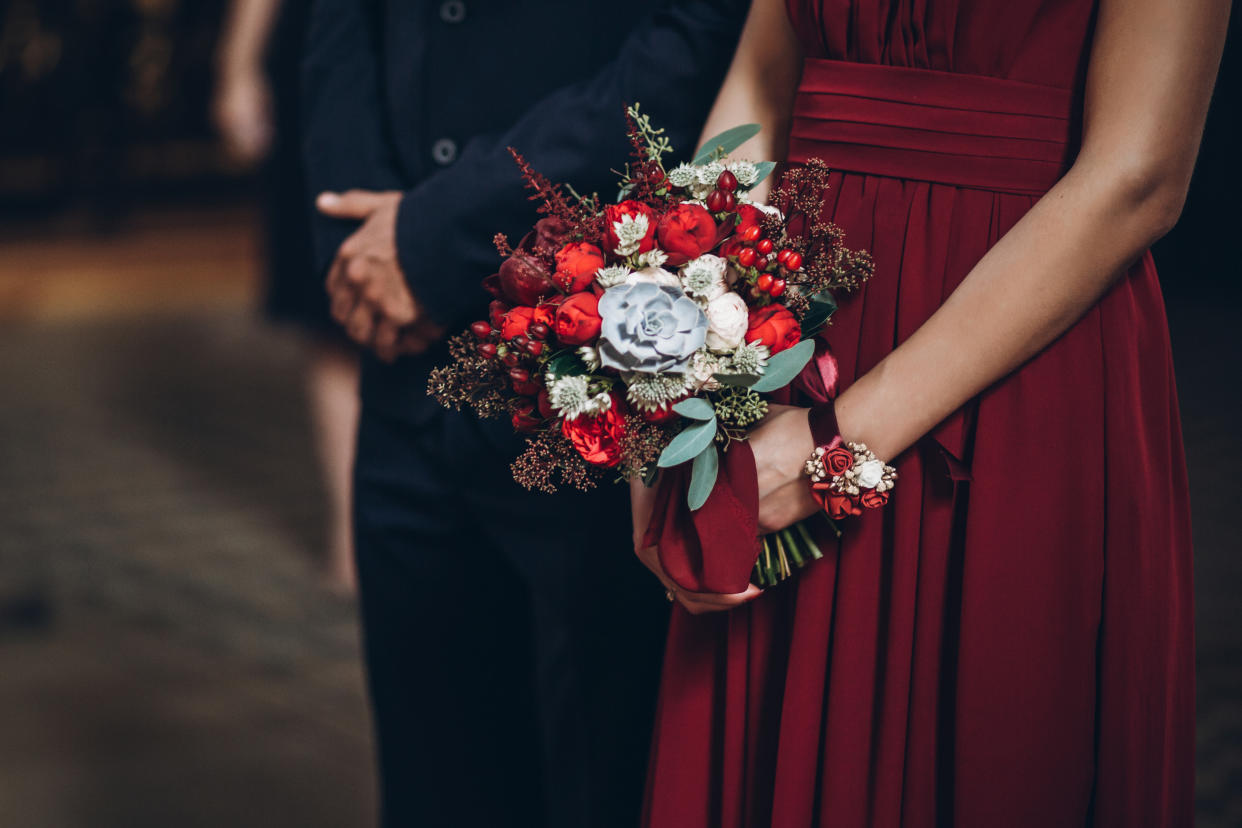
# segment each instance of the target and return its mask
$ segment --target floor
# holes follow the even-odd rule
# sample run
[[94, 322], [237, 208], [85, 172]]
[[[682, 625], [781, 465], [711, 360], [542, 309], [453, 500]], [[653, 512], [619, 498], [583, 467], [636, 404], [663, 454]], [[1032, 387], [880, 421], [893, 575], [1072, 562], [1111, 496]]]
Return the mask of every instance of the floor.
[[[28, 828], [144, 828], [148, 826], [365, 826], [374, 821], [373, 775], [352, 602], [324, 588], [318, 566], [323, 500], [310, 456], [299, 375], [302, 356], [295, 338], [265, 326], [247, 310], [255, 289], [255, 259], [250, 214], [233, 210], [143, 217], [123, 238], [97, 239], [75, 233], [0, 239], [0, 825]], [[1196, 517], [1199, 632], [1199, 826], [1242, 826], [1242, 631], [1235, 620], [1242, 577], [1235, 521], [1242, 412], [1242, 355], [1231, 305], [1187, 292], [1170, 300]]]

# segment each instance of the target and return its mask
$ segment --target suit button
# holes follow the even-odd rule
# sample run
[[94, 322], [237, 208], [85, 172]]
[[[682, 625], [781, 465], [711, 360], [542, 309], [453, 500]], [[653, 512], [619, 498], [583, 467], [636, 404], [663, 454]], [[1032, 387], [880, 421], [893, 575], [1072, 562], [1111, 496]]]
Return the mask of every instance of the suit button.
[[433, 143], [431, 152], [433, 160], [438, 164], [445, 166], [449, 165], [456, 159], [458, 152], [457, 144], [451, 139], [447, 138], [442, 138]]
[[463, 0], [445, 0], [440, 7], [440, 18], [446, 23], [455, 24], [460, 23], [465, 19], [466, 13], [466, 7]]

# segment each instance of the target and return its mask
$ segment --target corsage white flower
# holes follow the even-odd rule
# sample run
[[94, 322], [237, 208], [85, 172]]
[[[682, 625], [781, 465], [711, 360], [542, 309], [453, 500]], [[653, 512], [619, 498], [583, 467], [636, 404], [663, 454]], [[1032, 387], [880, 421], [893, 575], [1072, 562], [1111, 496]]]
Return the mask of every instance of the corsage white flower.
[[876, 458], [875, 460], [869, 460], [859, 465], [855, 471], [855, 480], [858, 485], [863, 488], [875, 488], [882, 480], [885, 468], [885, 464]]
[[743, 298], [735, 292], [724, 292], [708, 304], [705, 311], [709, 323], [705, 343], [710, 350], [721, 352], [732, 351], [742, 343], [748, 327], [749, 317], [748, 308]]
[[727, 260], [712, 254], [704, 254], [684, 265], [681, 271], [682, 284], [687, 294], [702, 302], [710, 302], [724, 293], [727, 289], [725, 276], [728, 265]]

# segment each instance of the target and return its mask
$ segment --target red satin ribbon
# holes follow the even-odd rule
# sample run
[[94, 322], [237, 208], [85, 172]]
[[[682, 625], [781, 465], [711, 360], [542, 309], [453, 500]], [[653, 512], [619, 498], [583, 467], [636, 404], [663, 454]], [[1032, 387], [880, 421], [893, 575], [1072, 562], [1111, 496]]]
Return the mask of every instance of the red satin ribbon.
[[[738, 442], [723, 453], [716, 485], [701, 509], [691, 512], [685, 500], [690, 478], [689, 463], [664, 472], [659, 484], [652, 518], [643, 543], [657, 546], [662, 566], [669, 578], [686, 591], [730, 594], [746, 590], [760, 549], [758, 527], [758, 484], [754, 455], [748, 442]], [[800, 394], [799, 404], [816, 406], [814, 421], [822, 424], [830, 417], [835, 432], [835, 418], [831, 414], [831, 399], [836, 396], [838, 375], [836, 360], [824, 340], [818, 340], [815, 355], [792, 385]], [[783, 402], [795, 396], [790, 390], [773, 396]]]

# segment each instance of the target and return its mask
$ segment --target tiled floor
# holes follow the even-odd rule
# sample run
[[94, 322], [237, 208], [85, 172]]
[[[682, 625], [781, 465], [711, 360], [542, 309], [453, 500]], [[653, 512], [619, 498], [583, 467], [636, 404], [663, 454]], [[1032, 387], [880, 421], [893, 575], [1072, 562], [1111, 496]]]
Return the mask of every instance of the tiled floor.
[[[215, 288], [180, 270], [187, 291], [168, 290], [156, 316], [144, 297], [113, 296], [108, 318], [85, 316], [75, 288], [56, 289], [65, 270], [47, 271], [49, 283], [23, 286], [0, 262], [0, 318], [17, 306], [3, 297], [21, 295], [21, 310], [0, 327], [0, 825], [33, 828], [145, 828], [149, 826], [362, 826], [373, 820], [372, 773], [352, 605], [321, 588], [313, 559], [322, 526], [322, 496], [308, 452], [296, 343], [238, 309], [249, 283], [232, 271]], [[1242, 412], [1242, 354], [1228, 303], [1175, 299], [1171, 304], [1196, 513], [1200, 683], [1200, 827], [1242, 826], [1242, 631], [1234, 619], [1242, 589], [1242, 563], [1235, 525]], [[213, 245], [229, 251], [246, 240], [236, 221]], [[143, 259], [146, 272], [126, 289], [139, 290], [163, 271]], [[83, 262], [104, 254], [87, 244], [78, 254]]]

